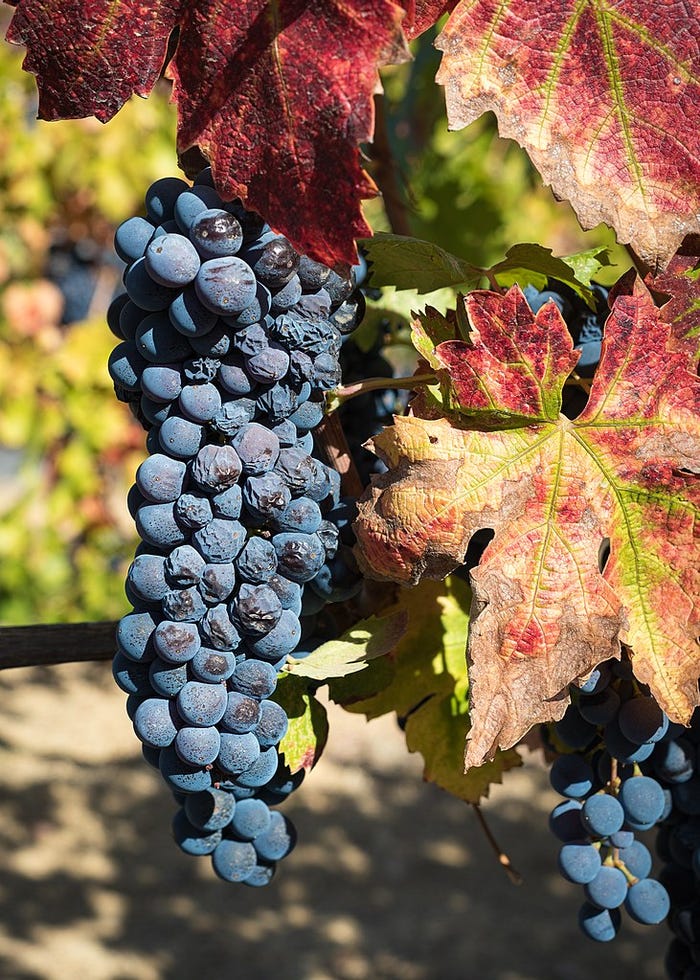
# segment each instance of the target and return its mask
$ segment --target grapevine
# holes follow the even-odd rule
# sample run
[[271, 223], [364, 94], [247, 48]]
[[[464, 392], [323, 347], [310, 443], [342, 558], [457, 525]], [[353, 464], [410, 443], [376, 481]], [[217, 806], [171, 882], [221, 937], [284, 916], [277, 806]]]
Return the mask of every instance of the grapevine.
[[[118, 226], [108, 253], [104, 226], [83, 250], [57, 233], [45, 250], [46, 351], [62, 349], [61, 329], [102, 309], [115, 342], [107, 367], [119, 405], [144, 430], [114, 455], [139, 459], [126, 503], [140, 541], [126, 571], [127, 610], [113, 629], [86, 623], [84, 637], [116, 636], [112, 670], [143, 753], [176, 801], [171, 836], [187, 856], [207, 857], [219, 879], [267, 887], [298, 841], [283, 804], [316, 766], [329, 735], [323, 697], [369, 719], [393, 712], [428, 779], [474, 808], [503, 866], [518, 879], [478, 808], [492, 786], [522, 763], [522, 744], [535, 745], [561, 798], [549, 817], [561, 876], [582, 894], [578, 925], [585, 938], [614, 941], [626, 917], [649, 927], [667, 920], [674, 934], [665, 965], [671, 980], [697, 974], [700, 656], [700, 397], [699, 358], [700, 143], [687, 121], [697, 103], [700, 38], [692, 5], [634, 0], [618, 6], [513, 0], [505, 3], [355, 1], [286, 9], [284, 4], [90, 5], [74, 0], [68, 18], [45, 0], [17, 0], [6, 40], [26, 46], [24, 68], [36, 76], [41, 119], [93, 116], [107, 123], [132, 96], [167, 88], [177, 109], [177, 176], [158, 174]], [[465, 201], [453, 192], [451, 153], [427, 132], [438, 115], [421, 102], [427, 74], [444, 87], [448, 126], [459, 131], [492, 111], [501, 135], [517, 141], [558, 199], [568, 201], [580, 227], [554, 249], [488, 234], [487, 194], [467, 205], [478, 231], [448, 228], [413, 210], [404, 171], [447, 194], [456, 214]], [[409, 79], [403, 119], [391, 120], [396, 70]], [[492, 140], [488, 124], [478, 121], [465, 138]], [[662, 867], [653, 866], [651, 831]]]

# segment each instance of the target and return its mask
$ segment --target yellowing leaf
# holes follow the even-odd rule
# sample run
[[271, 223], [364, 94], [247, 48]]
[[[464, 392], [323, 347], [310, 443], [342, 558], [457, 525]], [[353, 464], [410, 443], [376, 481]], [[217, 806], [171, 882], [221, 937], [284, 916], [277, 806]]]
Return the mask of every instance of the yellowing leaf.
[[[375, 574], [407, 583], [446, 575], [463, 561], [471, 535], [480, 528], [494, 528], [495, 536], [472, 575], [474, 594], [469, 641], [472, 725], [466, 759], [469, 767], [514, 744], [535, 723], [561, 717], [567, 703], [567, 684], [603, 660], [619, 654], [620, 641], [630, 646], [635, 670], [673, 720], [686, 724], [698, 702], [700, 593], [700, 380], [695, 372], [697, 344], [662, 319], [646, 289], [639, 284], [631, 295], [618, 293], [606, 325], [601, 361], [586, 409], [574, 422], [559, 414], [562, 386], [576, 359], [565, 325], [553, 304], [546, 304], [534, 318], [517, 286], [503, 296], [483, 291], [467, 297], [472, 344], [451, 340], [436, 348], [462, 419], [399, 418], [373, 442], [390, 469], [365, 495], [356, 529], [360, 556]], [[610, 557], [601, 572], [600, 556], [609, 541]]]
[[499, 752], [493, 762], [472, 769], [465, 775], [463, 763], [464, 740], [469, 729], [469, 684], [466, 667], [465, 642], [468, 625], [469, 589], [463, 580], [455, 577], [442, 584], [427, 581], [402, 593], [398, 606], [408, 614], [408, 627], [390, 658], [394, 665], [393, 677], [369, 697], [358, 698], [346, 681], [332, 681], [330, 687], [330, 697], [351, 711], [364, 714], [370, 719], [394, 711], [404, 726], [409, 751], [420, 752], [425, 761], [424, 778], [461, 799], [475, 803], [488, 794], [489, 785], [500, 780], [504, 772], [522, 763], [517, 751]]
[[373, 616], [357, 623], [337, 639], [325, 642], [303, 659], [295, 659], [293, 655], [289, 657], [285, 668], [289, 673], [319, 681], [348, 675], [365, 669], [371, 660], [384, 656], [394, 648], [406, 630], [407, 614], [405, 610], [398, 610], [379, 616]]

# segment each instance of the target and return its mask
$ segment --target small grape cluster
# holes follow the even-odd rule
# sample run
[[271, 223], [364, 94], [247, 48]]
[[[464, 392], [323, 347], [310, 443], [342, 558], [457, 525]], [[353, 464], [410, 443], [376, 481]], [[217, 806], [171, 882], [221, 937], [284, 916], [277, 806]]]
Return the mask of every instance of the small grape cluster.
[[211, 855], [214, 870], [223, 880], [265, 885], [294, 843], [293, 825], [271, 806], [282, 801], [301, 781], [283, 765], [277, 749], [288, 728], [287, 714], [273, 699], [279, 670], [292, 651], [298, 658], [313, 649], [317, 613], [326, 603], [351, 597], [362, 585], [348, 542], [347, 526], [352, 506], [340, 498], [340, 476], [314, 454], [313, 431], [323, 417], [325, 392], [340, 383], [339, 350], [362, 309], [354, 281], [296, 252], [289, 242], [236, 202], [222, 202], [206, 170], [192, 186], [176, 177], [155, 181], [146, 194], [147, 216], [130, 218], [117, 229], [114, 246], [126, 264], [124, 293], [111, 304], [107, 322], [120, 341], [108, 362], [117, 395], [129, 404], [146, 429], [149, 456], [140, 466], [128, 502], [142, 541], [128, 573], [126, 591], [134, 610], [119, 621], [113, 671], [117, 683], [128, 695], [127, 708], [147, 761], [157, 768], [181, 805], [173, 824], [174, 839], [187, 854]]
[[655, 774], [671, 795], [671, 808], [658, 829], [656, 844], [657, 852], [664, 865], [658, 876], [666, 887], [671, 898], [671, 909], [668, 921], [674, 936], [667, 953], [666, 968], [670, 980], [698, 980], [700, 976], [700, 758], [700, 713], [696, 711], [689, 727], [681, 730], [653, 754], [651, 761]]
[[561, 721], [554, 726], [554, 740], [572, 751], [555, 759], [550, 774], [551, 784], [566, 800], [555, 807], [550, 817], [550, 828], [562, 844], [559, 856], [559, 870], [566, 880], [583, 886], [585, 901], [579, 912], [579, 925], [587, 937], [601, 942], [612, 940], [620, 928], [622, 905], [635, 921], [646, 924], [660, 923], [668, 914], [671, 902], [665, 885], [650, 876], [652, 861], [649, 850], [634, 834], [651, 829], [670, 814], [671, 794], [644, 763], [664, 757], [678, 731], [648, 692], [633, 679], [628, 660], [606, 662], [594, 670], [580, 686], [572, 688], [572, 702]]

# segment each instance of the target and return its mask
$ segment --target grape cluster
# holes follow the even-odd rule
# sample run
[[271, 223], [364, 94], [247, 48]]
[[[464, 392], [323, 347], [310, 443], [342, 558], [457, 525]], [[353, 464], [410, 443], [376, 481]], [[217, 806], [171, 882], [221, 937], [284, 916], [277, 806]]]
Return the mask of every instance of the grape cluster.
[[113, 669], [116, 682], [128, 695], [127, 708], [147, 761], [159, 770], [181, 806], [173, 823], [174, 838], [186, 854], [210, 855], [216, 873], [225, 880], [264, 886], [295, 842], [292, 824], [274, 809], [300, 782], [282, 764], [277, 749], [287, 730], [287, 714], [273, 699], [278, 672], [290, 653], [300, 658], [316, 646], [317, 616], [326, 603], [349, 598], [362, 584], [347, 539], [348, 501], [341, 500], [339, 475], [314, 455], [313, 431], [323, 416], [325, 392], [340, 383], [338, 356], [343, 338], [355, 327], [362, 307], [353, 281], [296, 252], [291, 244], [238, 202], [222, 202], [205, 170], [192, 186], [175, 177], [155, 181], [146, 194], [147, 216], [128, 219], [116, 230], [115, 248], [125, 263], [125, 293], [111, 304], [107, 321], [119, 340], [108, 365], [117, 392], [146, 427], [149, 456], [140, 466], [128, 502], [142, 541], [128, 573], [126, 591], [134, 610], [120, 620]]
[[566, 880], [583, 886], [585, 901], [579, 912], [579, 925], [587, 937], [602, 942], [612, 940], [620, 928], [622, 905], [633, 919], [644, 924], [657, 924], [667, 917], [670, 907], [669, 893], [662, 882], [651, 877], [652, 859], [648, 848], [634, 836], [639, 832], [650, 830], [669, 815], [673, 796], [660, 779], [660, 770], [678, 732], [648, 692], [633, 679], [628, 660], [607, 662], [597, 667], [583, 683], [572, 689], [572, 702], [561, 721], [554, 726], [554, 741], [571, 750], [555, 759], [549, 776], [554, 789], [567, 799], [552, 810], [549, 826], [562, 845], [559, 856], [559, 870]]

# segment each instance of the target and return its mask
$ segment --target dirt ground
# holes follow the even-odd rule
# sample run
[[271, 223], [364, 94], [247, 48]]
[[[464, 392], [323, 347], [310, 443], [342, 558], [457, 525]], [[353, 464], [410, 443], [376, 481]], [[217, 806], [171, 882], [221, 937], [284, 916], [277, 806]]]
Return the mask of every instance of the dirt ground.
[[223, 884], [213, 876], [208, 860], [184, 857], [168, 837], [174, 805], [157, 775], [144, 764], [124, 710], [124, 696], [114, 685], [106, 664], [5, 671], [0, 677], [3, 722], [0, 731], [0, 980], [445, 980], [661, 980], [666, 927], [644, 929], [627, 922], [615, 943], [597, 947], [579, 935], [575, 919], [581, 890], [564, 882], [555, 871], [556, 844], [547, 831], [547, 814], [555, 800], [543, 769], [534, 762], [509, 776], [484, 808], [492, 829], [526, 880], [514, 888], [497, 864], [469, 808], [421, 781], [420, 759], [408, 755], [400, 731], [391, 717], [370, 723], [331, 707], [331, 744], [318, 767], [286, 807], [299, 829], [299, 843], [269, 888], [257, 890]]

